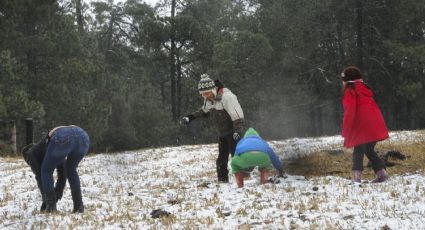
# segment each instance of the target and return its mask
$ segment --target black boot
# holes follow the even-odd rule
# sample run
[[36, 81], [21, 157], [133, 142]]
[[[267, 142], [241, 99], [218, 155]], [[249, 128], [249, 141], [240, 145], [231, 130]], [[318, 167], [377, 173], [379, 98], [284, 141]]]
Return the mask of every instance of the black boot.
[[57, 212], [56, 203], [56, 195], [54, 191], [50, 192], [45, 193], [45, 197], [46, 207], [45, 211], [49, 213], [56, 212]]
[[71, 192], [74, 207], [73, 209], [73, 213], [83, 213], [84, 211], [84, 206], [82, 200], [82, 196], [81, 191], [77, 191], [79, 192]]
[[224, 165], [217, 163], [216, 168], [217, 173], [218, 181], [222, 183], [228, 183], [228, 174], [227, 165]]
[[42, 204], [40, 210], [40, 212], [44, 212], [46, 210], [46, 206], [45, 195], [44, 193], [40, 194], [42, 195]]

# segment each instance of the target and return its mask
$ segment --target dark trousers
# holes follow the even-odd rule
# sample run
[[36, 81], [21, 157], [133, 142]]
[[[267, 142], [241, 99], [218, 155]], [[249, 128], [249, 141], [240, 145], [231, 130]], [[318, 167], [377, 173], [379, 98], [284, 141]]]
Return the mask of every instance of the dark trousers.
[[363, 171], [363, 159], [365, 154], [371, 163], [372, 167], [375, 172], [379, 171], [381, 169], [385, 168], [385, 164], [382, 159], [378, 156], [374, 149], [376, 142], [372, 142], [370, 143], [359, 145], [354, 147], [353, 158], [353, 165], [352, 170], [356, 170]]
[[77, 170], [78, 165], [88, 151], [90, 142], [89, 137], [85, 131], [78, 127], [64, 127], [55, 131], [50, 140], [41, 168], [41, 175], [43, 190], [46, 193], [54, 191], [53, 182], [53, 172], [57, 165], [66, 159], [66, 168], [68, 181], [72, 192], [81, 192], [80, 182]]
[[216, 168], [217, 172], [218, 180], [222, 182], [228, 182], [228, 175], [229, 171], [228, 171], [227, 167], [229, 156], [229, 154], [233, 157], [235, 150], [237, 142], [233, 139], [232, 134], [230, 134], [219, 138], [219, 153], [218, 157], [216, 161]]

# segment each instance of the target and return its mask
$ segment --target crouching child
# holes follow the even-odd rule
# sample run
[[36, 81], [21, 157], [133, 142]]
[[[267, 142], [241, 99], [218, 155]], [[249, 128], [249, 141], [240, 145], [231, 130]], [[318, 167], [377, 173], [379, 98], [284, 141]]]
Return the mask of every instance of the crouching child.
[[282, 163], [276, 155], [272, 148], [261, 138], [256, 130], [250, 127], [245, 133], [244, 137], [237, 144], [234, 156], [232, 159], [231, 164], [232, 172], [235, 174], [237, 186], [240, 188], [244, 186], [244, 176], [246, 172], [251, 170], [255, 167], [258, 167], [260, 172], [260, 183], [263, 184], [268, 182], [269, 172], [273, 167], [277, 170], [280, 177], [283, 177], [284, 172]]

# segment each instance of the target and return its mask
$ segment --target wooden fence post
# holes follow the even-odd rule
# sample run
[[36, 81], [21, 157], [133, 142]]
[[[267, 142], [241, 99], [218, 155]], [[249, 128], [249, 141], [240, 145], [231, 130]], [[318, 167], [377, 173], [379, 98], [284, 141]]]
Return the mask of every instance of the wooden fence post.
[[16, 124], [14, 120], [12, 120], [11, 123], [11, 146], [12, 152], [16, 157], [17, 153], [17, 147], [16, 130]]
[[30, 144], [34, 142], [34, 134], [33, 123], [33, 119], [31, 118], [26, 118], [25, 122], [26, 130], [26, 145]]

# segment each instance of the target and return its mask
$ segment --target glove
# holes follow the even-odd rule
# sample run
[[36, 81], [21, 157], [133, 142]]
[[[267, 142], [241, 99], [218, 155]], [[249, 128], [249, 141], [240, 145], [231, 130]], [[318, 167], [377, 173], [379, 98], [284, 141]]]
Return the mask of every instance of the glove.
[[284, 170], [283, 169], [279, 169], [281, 170], [278, 170], [278, 174], [277, 177], [280, 178], [287, 178], [287, 176]]
[[180, 124], [184, 125], [188, 125], [194, 118], [193, 115], [189, 115], [182, 117], [180, 120]]
[[276, 184], [280, 183], [280, 179], [278, 177], [274, 176], [272, 178], [271, 176], [268, 180], [269, 183]]
[[240, 134], [238, 132], [234, 132], [236, 133], [233, 133], [233, 138], [235, 141], [239, 141], [241, 138]]
[[189, 118], [185, 116], [186, 117], [182, 117], [180, 121], [180, 123], [186, 125], [190, 123], [190, 119]]

